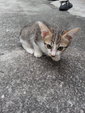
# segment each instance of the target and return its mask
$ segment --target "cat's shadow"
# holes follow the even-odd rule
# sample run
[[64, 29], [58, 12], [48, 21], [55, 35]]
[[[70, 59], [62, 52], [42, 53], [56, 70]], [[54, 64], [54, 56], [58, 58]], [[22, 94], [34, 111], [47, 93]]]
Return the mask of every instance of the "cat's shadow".
[[53, 70], [51, 69], [61, 72], [62, 68], [64, 73], [64, 69], [65, 70], [69, 68], [69, 63], [68, 59], [63, 58], [62, 57], [60, 61], [53, 61], [50, 57], [44, 56], [42, 57], [41, 58], [42, 62], [43, 60], [43, 66], [47, 68], [49, 70]]
[[[52, 60], [50, 57], [45, 56], [41, 57], [40, 61], [41, 63], [41, 59], [43, 61], [42, 64], [46, 72], [47, 71], [53, 72], [54, 71], [56, 78], [57, 79], [62, 79], [60, 80], [65, 81], [69, 78], [70, 78], [71, 74], [72, 76], [72, 71], [73, 71], [70, 66], [70, 62], [69, 59], [68, 59], [64, 57], [65, 58], [62, 57], [60, 61], [56, 61], [58, 62]], [[52, 76], [53, 76], [53, 75], [52, 74]]]

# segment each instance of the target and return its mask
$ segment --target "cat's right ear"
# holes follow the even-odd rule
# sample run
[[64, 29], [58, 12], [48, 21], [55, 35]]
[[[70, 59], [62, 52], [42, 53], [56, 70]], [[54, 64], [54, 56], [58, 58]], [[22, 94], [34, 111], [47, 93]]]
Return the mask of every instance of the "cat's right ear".
[[41, 33], [41, 35], [43, 39], [47, 38], [47, 36], [50, 36], [52, 34], [50, 30], [47, 25], [46, 25], [42, 22], [38, 21], [38, 23]]
[[49, 32], [47, 31], [42, 31], [41, 36], [43, 37], [41, 38], [45, 38], [48, 34], [49, 36]]

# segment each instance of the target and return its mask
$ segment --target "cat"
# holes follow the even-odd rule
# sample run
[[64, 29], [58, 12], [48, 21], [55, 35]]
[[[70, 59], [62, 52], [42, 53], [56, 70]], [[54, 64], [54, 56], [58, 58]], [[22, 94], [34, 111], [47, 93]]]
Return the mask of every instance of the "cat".
[[44, 54], [50, 57], [55, 61], [59, 61], [61, 57], [61, 54], [67, 49], [70, 44], [73, 37], [80, 29], [81, 28], [75, 28], [67, 31], [63, 31], [59, 33], [57, 30], [58, 29], [53, 28], [45, 23], [46, 22], [38, 21], [36, 23], [35, 21], [32, 25], [28, 25], [23, 28], [20, 33], [20, 41], [23, 47], [28, 53], [33, 54], [34, 54], [35, 57], [40, 57]]

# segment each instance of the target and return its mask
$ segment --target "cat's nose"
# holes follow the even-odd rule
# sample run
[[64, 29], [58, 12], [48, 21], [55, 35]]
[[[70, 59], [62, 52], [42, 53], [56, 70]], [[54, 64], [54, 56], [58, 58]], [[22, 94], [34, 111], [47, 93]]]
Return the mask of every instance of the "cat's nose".
[[53, 57], [55, 57], [56, 53], [55, 55], [55, 52], [52, 52], [51, 55]]
[[56, 53], [57, 52], [53, 49], [51, 53], [51, 56], [54, 57], [55, 57]]
[[51, 54], [52, 57], [55, 57], [55, 54]]

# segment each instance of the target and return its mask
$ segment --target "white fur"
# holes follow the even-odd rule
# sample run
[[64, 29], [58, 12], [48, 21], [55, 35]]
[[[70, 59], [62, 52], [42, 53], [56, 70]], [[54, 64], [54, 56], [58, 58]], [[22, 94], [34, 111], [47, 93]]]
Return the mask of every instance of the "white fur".
[[48, 55], [48, 52], [43, 42], [44, 41], [39, 41], [38, 44], [39, 48], [41, 49], [44, 54]]
[[37, 23], [41, 25], [43, 23], [41, 21], [37, 21]]
[[55, 61], [59, 61], [61, 57], [61, 51], [57, 51], [55, 57], [53, 57], [51, 58]]
[[34, 52], [34, 51], [27, 42], [21, 39], [20, 38], [20, 42], [21, 42], [23, 47], [28, 53], [33, 54]]
[[42, 56], [42, 52], [37, 44], [33, 41], [34, 52], [34, 56], [37, 57], [41, 57]]
[[56, 54], [56, 55], [60, 56], [61, 55], [61, 51], [57, 51]]
[[42, 52], [39, 47], [35, 42], [33, 36], [31, 37], [33, 38], [30, 38], [31, 43], [34, 49], [34, 56], [37, 57], [41, 57], [42, 56]]
[[42, 56], [42, 52], [36, 51], [34, 53], [35, 58], [36, 57], [41, 57]]

